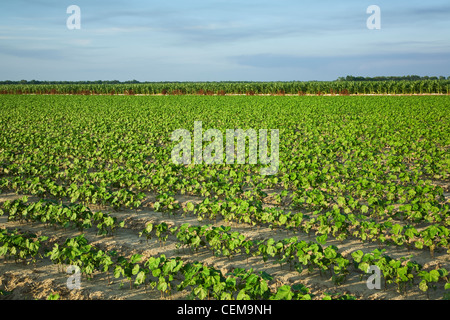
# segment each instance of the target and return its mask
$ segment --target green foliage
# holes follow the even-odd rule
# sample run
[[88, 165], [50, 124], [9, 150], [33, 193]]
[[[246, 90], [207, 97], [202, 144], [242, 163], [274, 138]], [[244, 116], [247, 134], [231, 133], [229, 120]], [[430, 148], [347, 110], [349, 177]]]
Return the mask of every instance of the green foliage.
[[38, 236], [32, 233], [22, 233], [16, 229], [14, 230], [4, 229], [0, 229], [0, 256], [4, 256], [7, 258], [13, 257], [17, 263], [20, 260], [28, 264], [32, 262], [36, 264], [36, 257], [42, 257], [42, 252], [41, 248], [44, 243], [49, 239], [45, 236]]
[[[441, 182], [449, 179], [449, 96], [413, 97], [320, 97], [166, 96], [162, 97], [116, 96], [0, 95], [0, 124], [2, 131], [0, 142], [0, 191], [30, 195], [41, 200], [29, 201], [27, 197], [3, 202], [0, 211], [10, 222], [21, 223], [34, 222], [75, 229], [82, 233], [93, 228], [101, 235], [112, 235], [125, 224], [108, 211], [132, 211], [136, 214], [148, 207], [157, 215], [192, 215], [211, 224], [174, 226], [166, 223], [148, 224], [139, 234], [148, 240], [156, 238], [162, 247], [171, 236], [178, 247], [196, 252], [206, 248], [219, 257], [251, 259], [259, 258], [264, 262], [299, 271], [318, 272], [338, 285], [345, 282], [351, 265], [363, 273], [372, 265], [379, 265], [386, 285], [395, 284], [398, 291], [404, 293], [408, 286], [420, 283], [425, 292], [446, 280], [426, 273], [409, 257], [392, 259], [380, 249], [386, 246], [405, 247], [416, 252], [427, 250], [430, 254], [450, 252], [449, 235], [450, 213]], [[271, 176], [260, 175], [261, 163], [254, 164], [176, 165], [171, 160], [171, 132], [182, 127], [191, 131], [195, 120], [202, 120], [204, 130], [216, 128], [224, 133], [229, 128], [280, 129], [280, 163], [277, 173]], [[136, 285], [154, 285], [164, 296], [172, 291], [170, 274], [155, 277], [145, 262], [132, 262], [128, 256], [120, 259], [92, 247], [81, 238], [51, 247], [50, 259], [60, 265], [72, 263], [80, 266], [89, 278], [96, 272], [112, 272]], [[264, 293], [264, 283], [257, 294], [239, 283], [241, 275], [219, 275], [211, 271], [193, 290], [193, 297], [237, 298], [244, 299]], [[2, 230], [1, 255], [29, 262], [40, 256], [45, 239]], [[402, 93], [444, 91], [434, 81], [388, 83], [346, 83], [351, 94], [379, 92]], [[343, 90], [337, 82], [326, 86], [319, 83], [254, 85], [226, 85], [229, 92], [301, 92], [313, 94], [326, 89]], [[286, 232], [286, 238], [252, 239], [219, 224], [228, 224], [245, 224], [253, 229], [264, 227]], [[200, 89], [215, 91], [216, 86], [184, 86], [162, 84], [154, 87], [129, 85], [115, 89], [147, 93], [176, 90], [197, 94]], [[343, 256], [337, 247], [329, 245], [331, 241], [357, 240], [378, 246], [380, 250]], [[293, 299], [308, 295], [293, 288], [281, 287], [267, 295]], [[175, 199], [180, 194], [198, 198], [183, 205]], [[155, 270], [174, 264], [167, 258]], [[297, 234], [307, 234], [311, 241], [300, 241]], [[89, 86], [82, 89], [90, 92], [100, 87]], [[80, 88], [58, 87], [65, 92]], [[51, 87], [35, 87], [36, 93]], [[149, 196], [157, 196], [151, 203]]]

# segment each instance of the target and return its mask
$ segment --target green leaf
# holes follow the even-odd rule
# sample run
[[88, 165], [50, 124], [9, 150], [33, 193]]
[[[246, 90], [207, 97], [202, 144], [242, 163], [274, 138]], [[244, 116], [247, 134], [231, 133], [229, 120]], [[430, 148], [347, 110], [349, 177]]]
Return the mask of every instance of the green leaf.
[[368, 263], [364, 262], [362, 263], [360, 263], [358, 267], [361, 270], [366, 273], [367, 273], [370, 267], [370, 265]]
[[359, 263], [364, 255], [363, 251], [359, 250], [352, 252], [351, 256], [352, 256], [355, 261], [355, 262]]
[[158, 290], [162, 292], [165, 292], [167, 290], [168, 286], [168, 285], [164, 278], [163, 277], [159, 277], [159, 281], [157, 287]]
[[273, 280], [273, 276], [264, 271], [260, 272], [260, 274], [261, 278], [267, 281], [269, 281]]
[[293, 294], [289, 285], [284, 285], [280, 287], [279, 287], [274, 297], [273, 296], [273, 300], [291, 300], [293, 296]]
[[140, 284], [144, 283], [146, 278], [146, 275], [144, 271], [141, 271], [137, 274], [136, 279], [134, 283], [139, 285]]
[[440, 275], [438, 270], [431, 270], [430, 273], [430, 277], [431, 281], [429, 282], [438, 282]]
[[116, 266], [114, 270], [114, 276], [115, 278], [119, 278], [122, 275], [124, 275], [124, 270], [121, 266], [117, 265]]
[[188, 202], [186, 206], [187, 210], [190, 211], [194, 211], [195, 206], [194, 205], [192, 202]]
[[421, 289], [424, 293], [425, 292], [428, 290], [427, 282], [426, 280], [422, 280], [419, 284], [420, 291]]
[[139, 265], [137, 264], [133, 267], [132, 271], [132, 275], [134, 275], [138, 274], [138, 273], [140, 269]]
[[424, 243], [421, 241], [416, 241], [415, 243], [415, 247], [419, 249], [423, 249]]
[[245, 289], [241, 289], [243, 290], [240, 290], [236, 298], [236, 300], [251, 300], [249, 295], [245, 292]]
[[403, 229], [403, 226], [402, 226], [398, 224], [394, 224], [392, 227], [392, 229], [391, 229], [394, 234], [399, 235]]
[[324, 245], [326, 245], [327, 241], [327, 236], [328, 238], [327, 234], [326, 234], [316, 237], [316, 241], [321, 244]]
[[132, 264], [133, 264], [137, 263], [141, 261], [142, 255], [136, 254], [132, 256], [131, 255], [130, 262]]
[[59, 294], [55, 293], [56, 294], [50, 294], [47, 298], [47, 300], [59, 300], [60, 297]]

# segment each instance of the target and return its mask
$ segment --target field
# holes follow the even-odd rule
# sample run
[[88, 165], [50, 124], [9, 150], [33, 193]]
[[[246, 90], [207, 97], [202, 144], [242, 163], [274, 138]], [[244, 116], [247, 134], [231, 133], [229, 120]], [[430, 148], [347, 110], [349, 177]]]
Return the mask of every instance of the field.
[[[0, 94], [0, 299], [290, 299], [437, 300], [450, 299], [450, 151], [450, 96], [281, 96], [170, 95], [156, 96], [108, 95], [12, 95]], [[250, 148], [245, 163], [177, 164], [172, 161], [172, 152], [177, 142], [170, 139], [176, 129], [185, 129], [194, 134], [194, 121], [202, 121], [202, 130], [217, 129], [225, 135], [227, 129], [267, 129], [272, 143], [271, 129], [279, 130], [279, 165], [274, 175], [261, 175], [265, 163], [250, 164]], [[66, 273], [68, 266], [77, 266], [81, 273], [79, 288], [68, 288], [68, 281], [78, 275]], [[202, 148], [206, 150], [211, 142], [203, 141]]]

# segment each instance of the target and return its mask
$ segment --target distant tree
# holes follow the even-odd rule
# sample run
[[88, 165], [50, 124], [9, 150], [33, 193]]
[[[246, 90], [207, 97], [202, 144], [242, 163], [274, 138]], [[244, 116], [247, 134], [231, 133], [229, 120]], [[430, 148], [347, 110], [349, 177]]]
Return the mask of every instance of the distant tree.
[[[422, 77], [417, 75], [395, 76], [383, 76], [369, 77], [365, 77], [353, 76], [349, 75], [345, 77], [340, 77], [335, 81], [391, 81], [408, 81], [431, 80], [445, 80], [447, 79], [443, 76], [424, 76]], [[450, 80], [450, 77], [447, 77], [448, 80]]]

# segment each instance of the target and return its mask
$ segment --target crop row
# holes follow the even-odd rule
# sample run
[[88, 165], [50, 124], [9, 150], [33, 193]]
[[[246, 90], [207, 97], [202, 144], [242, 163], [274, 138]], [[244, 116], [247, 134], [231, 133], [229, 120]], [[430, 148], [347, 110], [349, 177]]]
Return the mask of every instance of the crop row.
[[329, 234], [339, 240], [343, 240], [351, 236], [364, 241], [377, 241], [381, 243], [392, 243], [398, 245], [411, 244], [420, 249], [428, 247], [432, 256], [435, 249], [440, 248], [447, 249], [450, 253], [449, 235], [450, 231], [447, 227], [437, 224], [433, 224], [420, 231], [410, 225], [404, 225], [387, 220], [382, 223], [361, 214], [343, 213], [337, 208], [327, 212], [315, 211], [314, 217], [299, 212], [292, 214], [291, 212], [285, 213], [284, 210], [273, 208], [262, 208], [261, 202], [235, 199], [234, 201], [225, 201], [206, 198], [199, 203], [195, 204], [191, 202], [186, 205], [184, 211], [198, 216], [201, 220], [206, 218], [213, 220], [220, 216], [226, 221], [234, 221], [251, 225], [266, 224], [275, 227], [283, 227], [288, 229], [302, 231], [308, 234], [313, 230], [319, 235], [318, 242], [325, 242]]
[[[225, 275], [218, 269], [196, 261], [192, 262], [183, 261], [179, 257], [173, 258], [168, 258], [163, 254], [151, 257], [142, 262], [142, 255], [136, 254], [128, 258], [119, 255], [114, 251], [103, 251], [90, 244], [83, 234], [73, 238], [68, 238], [61, 246], [56, 242], [51, 250], [46, 250], [42, 248], [47, 238], [43, 237], [32, 240], [34, 235], [21, 234], [16, 230], [11, 232], [6, 229], [0, 232], [0, 256], [15, 256], [17, 260], [35, 259], [44, 250], [48, 252], [44, 253], [61, 269], [65, 265], [75, 266], [84, 275], [92, 279], [95, 272], [104, 272], [108, 274], [109, 284], [111, 284], [110, 271], [116, 279], [121, 278], [129, 281], [130, 287], [142, 285], [159, 290], [162, 298], [166, 293], [170, 295], [175, 291], [189, 290], [189, 297], [193, 299], [248, 300], [253, 299], [284, 300], [311, 300], [315, 295], [310, 293], [310, 289], [301, 284], [283, 285], [274, 290], [269, 288], [269, 282], [274, 278], [265, 272], [255, 272], [251, 269], [236, 268]], [[322, 299], [355, 299], [348, 295], [342, 295], [335, 297], [326, 293]]]
[[[427, 293], [428, 287], [427, 283], [436, 282], [441, 279], [447, 281], [445, 288], [449, 287], [448, 272], [445, 268], [429, 271], [423, 270], [423, 266], [412, 260], [412, 256], [395, 259], [385, 254], [385, 250], [375, 249], [371, 252], [364, 254], [360, 249], [351, 253], [351, 258], [344, 257], [336, 246], [332, 245], [325, 247], [315, 241], [303, 241], [295, 237], [285, 238], [277, 241], [272, 238], [261, 240], [252, 240], [237, 232], [230, 232], [231, 228], [223, 226], [215, 227], [211, 225], [195, 226], [184, 224], [178, 227], [170, 227], [163, 222], [158, 224], [149, 223], [140, 234], [140, 236], [146, 235], [147, 240], [155, 236], [159, 239], [160, 243], [164, 243], [170, 234], [177, 238], [177, 247], [186, 246], [195, 252], [201, 247], [209, 248], [215, 256], [225, 256], [229, 258], [234, 254], [245, 253], [248, 262], [248, 257], [261, 257], [265, 264], [269, 258], [275, 259], [274, 263], [283, 264], [288, 264], [291, 270], [293, 266], [300, 273], [305, 269], [311, 272], [317, 269], [322, 277], [327, 271], [335, 284], [339, 285], [343, 283], [350, 271], [349, 266], [353, 266], [358, 270], [367, 273], [370, 266], [375, 265], [382, 271], [386, 290], [387, 284], [396, 283], [399, 293], [406, 293], [407, 285], [414, 286], [414, 279], [419, 279], [419, 289]], [[434, 275], [430, 279], [430, 273]]]
[[[421, 249], [427, 247], [432, 255], [436, 248], [446, 248], [450, 251], [449, 234], [449, 229], [444, 226], [433, 224], [419, 231], [412, 225], [404, 225], [386, 220], [382, 224], [361, 214], [343, 213], [337, 208], [322, 214], [321, 210], [315, 211], [313, 217], [299, 212], [294, 214], [275, 208], [268, 208], [262, 209], [262, 203], [258, 201], [249, 201], [237, 199], [232, 201], [212, 200], [208, 198], [195, 205], [189, 201], [184, 209], [185, 212], [191, 212], [200, 218], [217, 219], [218, 214], [226, 221], [233, 221], [254, 224], [267, 224], [273, 227], [283, 227], [288, 229], [302, 231], [308, 234], [312, 231], [319, 235], [316, 240], [324, 244], [330, 234], [341, 241], [351, 236], [364, 241], [377, 241], [381, 244], [388, 243], [411, 246]], [[116, 218], [99, 211], [94, 213], [87, 207], [81, 204], [64, 205], [50, 200], [41, 200], [37, 202], [27, 203], [27, 197], [11, 201], [6, 201], [0, 214], [8, 214], [8, 221], [36, 221], [64, 226], [72, 225], [81, 231], [96, 225], [100, 234], [112, 234], [119, 224]], [[158, 210], [168, 206], [169, 210], [178, 208], [179, 204], [174, 202], [172, 197], [157, 197], [154, 207]]]
[[8, 200], [3, 203], [2, 209], [0, 209], [0, 215], [8, 215], [8, 221], [35, 221], [44, 223], [48, 225], [58, 225], [63, 227], [67, 227], [71, 226], [81, 231], [88, 229], [95, 225], [98, 230], [98, 235], [113, 235], [115, 230], [119, 227], [123, 226], [123, 222], [118, 222], [117, 218], [101, 211], [93, 212], [88, 207], [81, 204], [72, 204], [66, 205], [50, 200], [45, 200], [41, 199], [36, 202], [28, 202], [28, 197], [24, 197], [11, 201]]
[[7, 190], [11, 189], [17, 192], [40, 196], [55, 197], [62, 199], [69, 198], [72, 203], [79, 201], [88, 204], [110, 205], [117, 209], [122, 207], [129, 208], [136, 208], [140, 206], [144, 197], [144, 193], [136, 193], [128, 189], [123, 188], [118, 190], [112, 190], [105, 186], [92, 184], [88, 182], [81, 185], [73, 183], [68, 186], [59, 185], [49, 179], [42, 181], [38, 177], [34, 178], [30, 181], [24, 180], [18, 177], [12, 178], [0, 178], [0, 187]]

